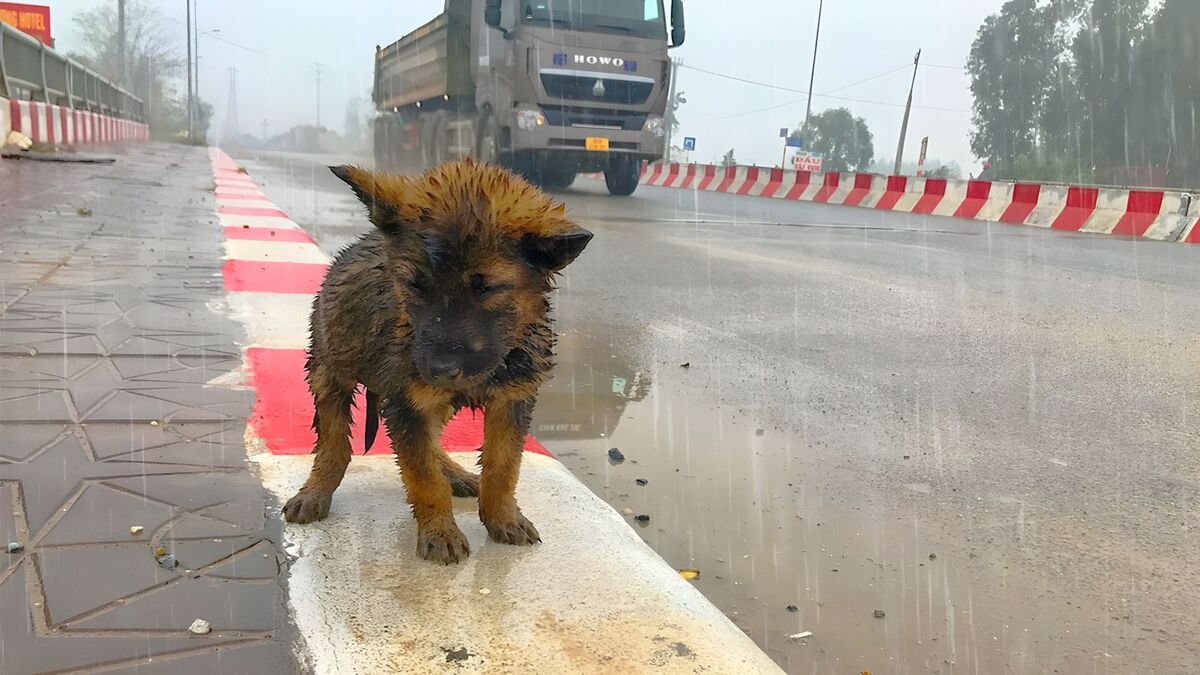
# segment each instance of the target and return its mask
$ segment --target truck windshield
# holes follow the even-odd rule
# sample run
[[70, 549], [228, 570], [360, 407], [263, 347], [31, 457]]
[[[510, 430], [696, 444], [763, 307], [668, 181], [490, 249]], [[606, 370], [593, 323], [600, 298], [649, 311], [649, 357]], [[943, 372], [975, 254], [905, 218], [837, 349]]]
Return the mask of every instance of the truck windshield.
[[525, 21], [533, 23], [550, 23], [556, 26], [577, 30], [621, 33], [646, 38], [664, 38], [666, 33], [662, 0], [542, 0], [524, 3], [523, 16]]

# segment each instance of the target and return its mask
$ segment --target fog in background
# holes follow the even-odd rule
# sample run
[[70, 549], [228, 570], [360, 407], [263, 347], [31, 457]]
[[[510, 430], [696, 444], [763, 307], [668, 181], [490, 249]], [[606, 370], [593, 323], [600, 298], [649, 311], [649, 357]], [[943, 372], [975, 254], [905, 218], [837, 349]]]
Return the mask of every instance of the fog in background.
[[[442, 0], [363, 0], [355, 2], [301, 2], [278, 0], [198, 0], [200, 96], [215, 105], [214, 135], [219, 135], [226, 116], [230, 67], [238, 68], [238, 109], [240, 132], [261, 136], [265, 118], [269, 135], [316, 121], [317, 103], [314, 62], [322, 63], [320, 124], [342, 132], [349, 100], [356, 96], [369, 101], [375, 45], [387, 45], [435, 16], [443, 7]], [[919, 71], [905, 157], [915, 161], [922, 136], [930, 136], [929, 156], [959, 163], [965, 172], [978, 172], [979, 164], [970, 151], [968, 137], [971, 101], [964, 64], [982, 19], [998, 10], [1003, 0], [881, 2], [877, 0], [830, 0], [825, 6], [814, 91], [831, 95], [814, 97], [813, 112], [844, 105], [866, 120], [875, 138], [875, 159], [893, 158], [912, 69], [901, 69], [923, 48], [922, 62], [930, 65]], [[671, 52], [688, 66], [796, 90], [807, 90], [818, 0], [719, 2], [715, 0], [686, 0], [688, 33], [686, 45]], [[678, 90], [686, 93], [688, 102], [678, 113], [682, 134], [698, 138], [694, 161], [715, 162], [731, 147], [741, 163], [776, 165], [781, 157], [780, 127], [796, 128], [804, 119], [805, 95], [726, 79], [685, 68], [679, 71]], [[59, 49], [69, 51], [78, 45], [77, 29], [70, 20], [76, 12], [116, 0], [51, 0], [53, 27]], [[185, 0], [155, 1], [184, 54]], [[849, 87], [892, 70], [896, 72]]]

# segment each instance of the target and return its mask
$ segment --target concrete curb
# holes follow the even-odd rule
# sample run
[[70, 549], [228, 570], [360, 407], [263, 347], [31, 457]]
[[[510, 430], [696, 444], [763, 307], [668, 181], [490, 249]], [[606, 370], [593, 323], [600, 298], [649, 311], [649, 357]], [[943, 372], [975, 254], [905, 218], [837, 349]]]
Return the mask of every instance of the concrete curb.
[[643, 168], [640, 184], [652, 186], [869, 208], [925, 215], [936, 215], [1074, 231], [1186, 243], [1200, 243], [1200, 234], [1195, 232], [1195, 196], [1176, 190], [1140, 190], [975, 180], [958, 180], [829, 172], [824, 174], [749, 166], [720, 167], [712, 165], [652, 163]]
[[[622, 516], [597, 497], [530, 437], [518, 491], [523, 510], [538, 525], [545, 543], [532, 547], [510, 547], [488, 542], [473, 500], [455, 499], [457, 520], [470, 542], [473, 554], [463, 565], [442, 567], [415, 558], [415, 524], [408, 512], [398, 472], [390, 456], [354, 457], [328, 520], [309, 525], [284, 525], [285, 548], [297, 557], [289, 576], [289, 602], [317, 672], [666, 672], [775, 673], [781, 670], [739, 629], [641, 540]], [[309, 304], [328, 259], [304, 232], [269, 201], [225, 153], [212, 150], [218, 215], [227, 237], [225, 279], [232, 314], [244, 322], [249, 338], [244, 354], [247, 381], [259, 394], [247, 432], [247, 445], [266, 487], [283, 503], [303, 483], [312, 464], [309, 452], [311, 411], [303, 408], [307, 397], [301, 370]], [[482, 420], [460, 415], [442, 440], [457, 461], [470, 467], [476, 462]], [[391, 454], [383, 442], [371, 454]]]

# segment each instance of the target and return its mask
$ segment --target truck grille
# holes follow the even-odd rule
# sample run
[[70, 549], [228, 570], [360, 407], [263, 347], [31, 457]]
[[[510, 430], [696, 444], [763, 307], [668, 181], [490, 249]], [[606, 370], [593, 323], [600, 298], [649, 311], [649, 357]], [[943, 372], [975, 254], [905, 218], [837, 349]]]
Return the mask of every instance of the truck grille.
[[[637, 105], [646, 102], [654, 88], [655, 83], [622, 79], [605, 78], [602, 73], [595, 76], [559, 74], [543, 72], [541, 78], [547, 96], [568, 100]], [[596, 84], [599, 80], [603, 86], [603, 94], [596, 96]]]
[[563, 106], [543, 106], [542, 110], [550, 126], [596, 128], [618, 130], [642, 130], [646, 121], [647, 113], [634, 111], [610, 110]]

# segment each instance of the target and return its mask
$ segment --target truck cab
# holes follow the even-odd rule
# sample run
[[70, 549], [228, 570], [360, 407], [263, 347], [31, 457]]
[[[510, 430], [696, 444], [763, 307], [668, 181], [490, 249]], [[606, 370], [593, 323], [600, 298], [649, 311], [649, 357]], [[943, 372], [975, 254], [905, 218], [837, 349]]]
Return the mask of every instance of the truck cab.
[[[511, 111], [496, 149], [513, 153], [515, 166], [539, 175], [543, 183], [568, 186], [576, 173], [604, 171], [615, 192], [634, 191], [642, 161], [662, 158], [666, 133], [664, 114], [667, 104], [671, 66], [667, 51], [667, 19], [663, 0], [569, 0], [565, 2], [500, 0], [499, 20], [492, 30], [482, 32], [478, 45], [477, 104]], [[511, 83], [504, 83], [496, 62], [513, 62]], [[485, 23], [487, 10], [496, 3], [484, 3]]]
[[[387, 48], [377, 49], [375, 102], [383, 119], [376, 122], [377, 138], [382, 125], [387, 144], [416, 151], [425, 166], [465, 154], [504, 164], [547, 187], [568, 187], [579, 172], [604, 172], [611, 193], [628, 196], [636, 188], [642, 163], [663, 157], [671, 66], [667, 49], [682, 43], [684, 36], [682, 0], [671, 0], [670, 39], [665, 0], [447, 0], [445, 13]], [[396, 148], [382, 148], [385, 157]], [[377, 160], [382, 152], [377, 140]]]

